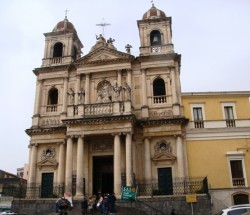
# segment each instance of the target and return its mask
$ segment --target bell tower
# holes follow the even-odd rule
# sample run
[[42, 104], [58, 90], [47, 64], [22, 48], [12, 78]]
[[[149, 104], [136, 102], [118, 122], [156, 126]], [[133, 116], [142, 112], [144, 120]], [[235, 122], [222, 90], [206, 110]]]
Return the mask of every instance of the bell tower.
[[173, 53], [172, 35], [171, 22], [171, 17], [167, 17], [164, 12], [156, 8], [153, 3], [151, 8], [144, 14], [142, 20], [138, 20], [137, 23], [139, 30], [141, 47], [140, 45], [140, 55], [143, 56], [160, 54]]
[[44, 33], [45, 39], [45, 44], [44, 57], [42, 63], [42, 67], [54, 66], [59, 65], [69, 64], [73, 62], [77, 59], [81, 57], [81, 48], [83, 48], [83, 46], [79, 38], [78, 37], [77, 32], [74, 26], [71, 22], [68, 21], [67, 16], [65, 16], [65, 19], [57, 24], [52, 31], [48, 33]]

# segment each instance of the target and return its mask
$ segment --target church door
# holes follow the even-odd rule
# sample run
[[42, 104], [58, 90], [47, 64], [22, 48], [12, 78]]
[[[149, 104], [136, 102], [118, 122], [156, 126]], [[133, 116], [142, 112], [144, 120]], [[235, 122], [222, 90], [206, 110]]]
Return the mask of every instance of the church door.
[[93, 157], [93, 194], [98, 194], [99, 192], [104, 193], [109, 193], [113, 192], [113, 185], [114, 181], [113, 176], [114, 178], [113, 169], [113, 156], [95, 156], [97, 157]]
[[54, 173], [42, 173], [42, 177], [41, 192], [41, 198], [46, 198], [53, 197], [53, 187]]
[[166, 167], [168, 168], [158, 168], [158, 182], [159, 190], [161, 195], [172, 195], [173, 193], [173, 188], [172, 175], [172, 171], [171, 167]]

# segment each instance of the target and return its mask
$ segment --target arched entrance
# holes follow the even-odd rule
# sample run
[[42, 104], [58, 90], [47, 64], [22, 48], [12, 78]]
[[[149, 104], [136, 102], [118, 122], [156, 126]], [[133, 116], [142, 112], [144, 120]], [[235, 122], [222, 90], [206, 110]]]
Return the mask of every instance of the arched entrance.
[[114, 188], [113, 187], [114, 182], [113, 163], [113, 157], [112, 155], [110, 156], [94, 156], [93, 159], [93, 194], [98, 194], [99, 192], [106, 193], [112, 193]]

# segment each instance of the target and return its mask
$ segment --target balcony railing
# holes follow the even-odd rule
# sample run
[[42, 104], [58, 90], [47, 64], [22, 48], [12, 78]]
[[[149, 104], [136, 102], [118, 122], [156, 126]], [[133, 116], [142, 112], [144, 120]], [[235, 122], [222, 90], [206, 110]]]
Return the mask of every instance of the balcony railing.
[[245, 187], [245, 179], [243, 178], [233, 178], [232, 180], [234, 188], [235, 187]]
[[195, 120], [194, 123], [195, 128], [204, 128], [204, 121], [202, 120]]
[[52, 58], [51, 60], [51, 64], [61, 64], [63, 59], [62, 57], [58, 57], [56, 58]]
[[235, 120], [233, 119], [226, 119], [226, 123], [227, 127], [235, 127], [236, 125], [235, 124]]

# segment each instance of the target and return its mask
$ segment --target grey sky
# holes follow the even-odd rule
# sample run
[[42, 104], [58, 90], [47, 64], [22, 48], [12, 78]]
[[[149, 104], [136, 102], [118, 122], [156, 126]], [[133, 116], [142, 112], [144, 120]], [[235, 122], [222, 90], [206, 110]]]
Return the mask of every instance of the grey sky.
[[[138, 57], [139, 51], [139, 38], [137, 22], [151, 6], [150, 0], [74, 0], [70, 1], [62, 0], [2, 0], [0, 10], [1, 31], [0, 36], [0, 57], [1, 61], [0, 68], [0, 89], [1, 107], [0, 116], [1, 122], [0, 135], [1, 139], [0, 144], [0, 169], [11, 172], [16, 174], [16, 168], [21, 167], [28, 162], [28, 151], [29, 137], [25, 134], [24, 130], [30, 127], [34, 104], [35, 84], [36, 78], [32, 71], [35, 67], [40, 67], [44, 49], [44, 37], [43, 33], [50, 32], [58, 22], [64, 19], [66, 9], [69, 9], [68, 20], [73, 23], [84, 46], [83, 53], [87, 54], [96, 41], [95, 34], [100, 34], [103, 30], [95, 25], [104, 20], [112, 25], [105, 28], [105, 38], [111, 37], [115, 39], [114, 44], [119, 51], [124, 51], [127, 43], [133, 45], [132, 54]], [[250, 4], [250, 0], [154, 0], [155, 6], [165, 12], [167, 16], [172, 16], [172, 29], [175, 52], [182, 54], [181, 80], [183, 92], [206, 91], [236, 91], [249, 90], [250, 86]]]

